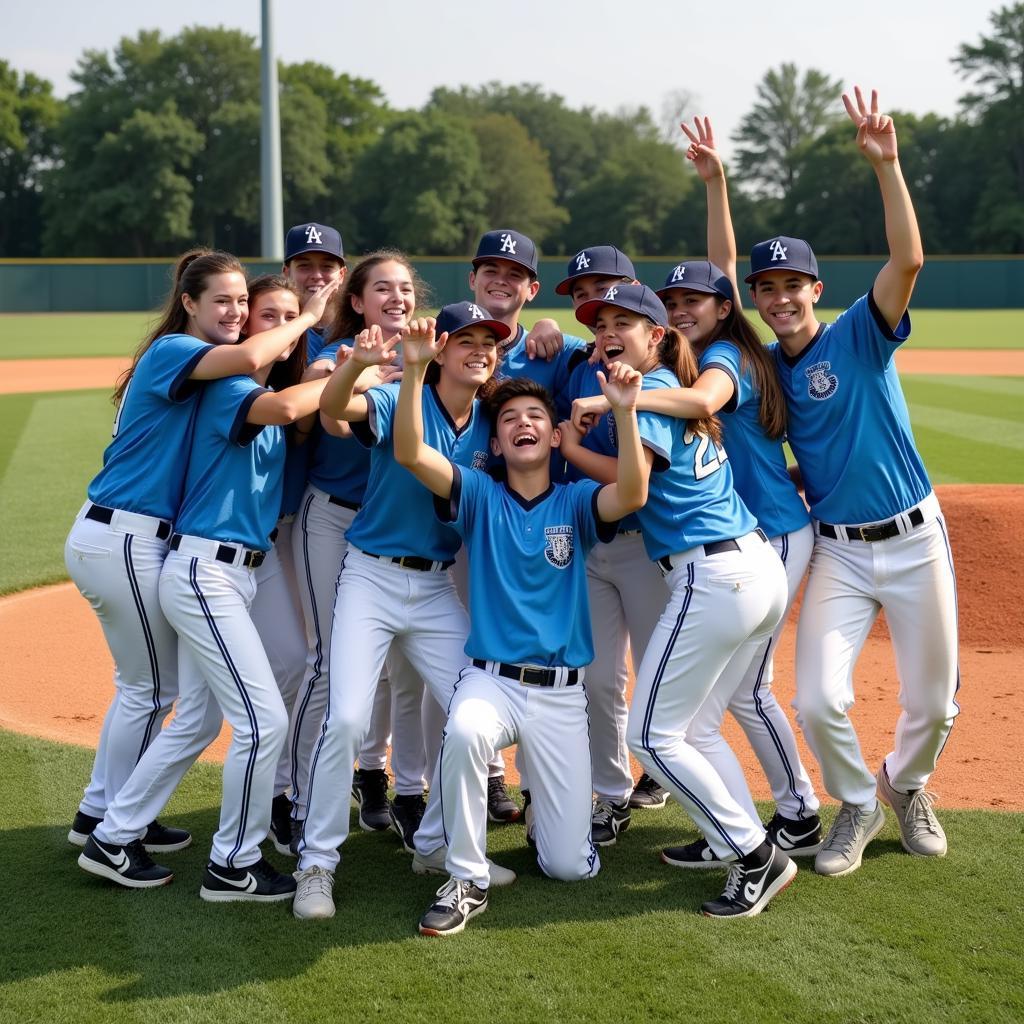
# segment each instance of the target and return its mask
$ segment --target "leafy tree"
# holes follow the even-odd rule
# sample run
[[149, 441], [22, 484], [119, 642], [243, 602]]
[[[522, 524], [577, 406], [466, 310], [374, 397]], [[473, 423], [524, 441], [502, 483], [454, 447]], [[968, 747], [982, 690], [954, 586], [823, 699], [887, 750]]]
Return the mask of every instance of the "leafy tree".
[[760, 195], [783, 197], [794, 187], [798, 171], [797, 151], [802, 146], [820, 136], [829, 126], [842, 120], [844, 115], [838, 101], [842, 85], [816, 69], [809, 69], [801, 77], [796, 64], [784, 63], [777, 69], [767, 71], [758, 86], [756, 103], [741, 121], [732, 138], [737, 144], [736, 159], [738, 176]]
[[0, 61], [0, 257], [40, 256], [42, 240], [42, 174], [57, 155], [55, 131], [62, 111], [62, 104], [52, 95], [52, 84], [31, 73], [20, 75], [5, 61]]

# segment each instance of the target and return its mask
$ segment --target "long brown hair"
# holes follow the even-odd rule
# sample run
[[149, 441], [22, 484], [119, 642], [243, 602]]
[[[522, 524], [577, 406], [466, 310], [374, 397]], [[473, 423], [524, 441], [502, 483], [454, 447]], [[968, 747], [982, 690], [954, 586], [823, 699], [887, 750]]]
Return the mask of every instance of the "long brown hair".
[[325, 343], [353, 338], [367, 327], [364, 316], [353, 309], [352, 297], [357, 296], [361, 298], [371, 271], [384, 262], [397, 262], [408, 270], [413, 286], [417, 308], [428, 304], [430, 299], [429, 289], [406, 255], [397, 249], [378, 249], [366, 256], [347, 276], [332, 320], [325, 335]]
[[206, 289], [208, 279], [215, 274], [236, 272], [245, 277], [244, 269], [236, 257], [226, 252], [201, 248], [196, 248], [185, 253], [178, 259], [173, 275], [173, 285], [158, 321], [134, 353], [131, 367], [119, 376], [112, 399], [115, 405], [119, 404], [141, 358], [153, 343], [163, 335], [188, 333], [189, 318], [182, 301], [182, 296], [187, 295], [196, 301]]
[[[266, 383], [276, 391], [281, 391], [300, 382], [306, 366], [306, 333], [304, 330], [286, 361], [273, 363]], [[301, 308], [301, 295], [296, 285], [288, 278], [280, 274], [267, 274], [259, 277], [249, 283], [248, 292], [250, 319], [260, 296], [273, 292], [284, 291], [294, 295]]]
[[[699, 375], [698, 363], [688, 339], [674, 328], [666, 327], [664, 336], [658, 347], [657, 354], [658, 361], [673, 371], [682, 387], [689, 388], [693, 386]], [[709, 436], [717, 444], [721, 444], [722, 439], [720, 421], [713, 415], [702, 419], [692, 419], [688, 421], [693, 432]]]
[[[786, 430], [786, 405], [771, 358], [757, 333], [737, 303], [733, 302], [729, 313], [717, 326], [715, 332], [707, 341], [698, 346], [701, 352], [710, 344], [718, 340], [728, 340], [739, 348], [741, 355], [741, 366], [750, 369], [756, 387], [760, 395], [759, 420], [767, 436], [773, 439], [782, 439]], [[716, 296], [719, 307], [724, 300]]]

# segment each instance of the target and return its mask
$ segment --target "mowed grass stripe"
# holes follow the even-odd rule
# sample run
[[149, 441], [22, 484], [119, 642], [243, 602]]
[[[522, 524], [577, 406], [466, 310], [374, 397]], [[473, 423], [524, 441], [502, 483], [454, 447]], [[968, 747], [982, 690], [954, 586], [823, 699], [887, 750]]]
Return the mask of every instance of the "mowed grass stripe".
[[[193, 847], [163, 858], [177, 873], [172, 886], [131, 894], [80, 872], [65, 835], [91, 762], [91, 752], [0, 732], [0, 825], [4, 830], [8, 912], [19, 927], [9, 930], [0, 969], [0, 999], [10, 1020], [110, 1022], [159, 1018], [195, 1022], [312, 1021], [333, 1010], [352, 1020], [474, 1022], [482, 1019], [532, 1021], [678, 1021], [696, 1003], [705, 1022], [772, 1020], [816, 1024], [851, 1021], [940, 1022], [1019, 1020], [1022, 1011], [1018, 956], [1021, 910], [1008, 896], [1024, 886], [1024, 867], [1007, 853], [1019, 844], [1024, 815], [939, 810], [952, 842], [944, 860], [913, 859], [902, 852], [892, 815], [856, 874], [842, 880], [820, 878], [803, 864], [794, 884], [757, 920], [731, 923], [707, 921], [696, 912], [701, 901], [719, 892], [726, 873], [676, 871], [659, 863], [657, 850], [696, 834], [677, 804], [655, 813], [639, 813], [616, 847], [601, 850], [602, 870], [596, 878], [575, 884], [555, 883], [541, 876], [520, 825], [490, 828], [489, 850], [521, 875], [515, 886], [493, 892], [490, 907], [462, 935], [442, 942], [417, 938], [414, 925], [442, 880], [415, 876], [392, 834], [352, 832], [336, 880], [337, 917], [326, 922], [295, 922], [286, 906], [206, 905], [197, 894], [220, 799], [220, 772], [214, 765], [195, 765], [166, 809], [166, 820], [194, 831]], [[268, 855], [281, 869], [292, 865], [269, 850]], [[46, 885], [39, 884], [40, 863], [46, 864]]]
[[[915, 417], [925, 408], [947, 412], [952, 416], [960, 415], [977, 417], [1006, 423], [1024, 430], [1024, 377], [1007, 378], [935, 376], [919, 378], [912, 375], [902, 375], [901, 382], [908, 402], [912, 403]], [[1003, 438], [1004, 442], [1016, 445], [1017, 441]]]

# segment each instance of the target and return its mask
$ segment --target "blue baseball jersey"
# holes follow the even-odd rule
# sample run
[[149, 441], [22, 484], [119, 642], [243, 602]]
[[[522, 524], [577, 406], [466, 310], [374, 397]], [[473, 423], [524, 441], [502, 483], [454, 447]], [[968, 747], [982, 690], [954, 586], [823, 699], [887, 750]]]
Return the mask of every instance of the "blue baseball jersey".
[[[306, 361], [308, 365], [320, 357], [321, 353], [325, 346], [324, 334], [310, 327], [306, 332]], [[337, 347], [335, 343], [334, 352]], [[334, 358], [332, 354], [329, 358]]]
[[578, 668], [588, 665], [594, 658], [587, 590], [586, 555], [597, 542], [612, 540], [617, 526], [600, 521], [596, 505], [600, 484], [587, 480], [565, 485], [552, 483], [544, 493], [529, 501], [480, 470], [455, 467], [451, 500], [435, 499], [437, 516], [450, 524], [466, 544], [469, 558], [471, 628], [464, 652], [471, 658], [550, 667]]
[[186, 477], [183, 501], [175, 526], [177, 532], [261, 550], [270, 549], [269, 536], [275, 526], [280, 511], [285, 452], [284, 430], [279, 426], [259, 426], [247, 424], [246, 418], [254, 401], [268, 390], [247, 376], [232, 376], [207, 383], [199, 406]]
[[501, 357], [494, 376], [500, 380], [519, 377], [525, 377], [545, 387], [552, 396], [560, 416], [565, 417], [569, 408], [563, 394], [568, 384], [573, 367], [583, 358], [588, 344], [579, 337], [563, 334], [564, 348], [549, 361], [539, 357], [532, 360], [527, 355], [525, 341], [528, 333], [523, 325], [519, 325], [518, 332]]
[[[366, 447], [352, 437], [338, 438], [325, 432], [317, 426], [308, 444], [311, 450], [308, 456], [308, 481], [328, 494], [353, 504], [359, 504], [363, 502], [370, 471], [370, 454]], [[352, 338], [341, 342], [331, 342], [320, 351], [319, 358], [335, 358], [341, 344], [351, 348]]]
[[[652, 560], [700, 545], [739, 537], [755, 529], [757, 522], [735, 491], [729, 460], [725, 452], [709, 437], [691, 432], [686, 420], [649, 412], [638, 412], [641, 442], [656, 455], [649, 483], [647, 503], [638, 512], [647, 552]], [[681, 387], [678, 378], [669, 368], [661, 366], [643, 378], [643, 390]]]
[[[572, 370], [564, 395], [570, 410], [573, 401], [579, 398], [591, 397], [601, 394], [601, 390], [597, 375], [598, 370], [603, 370], [603, 365], [593, 365], [584, 360]], [[618, 457], [617, 435], [614, 416], [611, 411], [603, 416], [585, 436], [582, 443], [585, 448], [605, 456]], [[619, 522], [619, 531], [634, 530], [641, 528], [638, 513], [631, 513]], [[567, 468], [567, 479], [574, 480], [585, 478], [580, 470], [570, 464]]]
[[782, 440], [767, 437], [760, 420], [761, 393], [756, 386], [750, 366], [745, 364], [739, 347], [730, 341], [721, 340], [713, 343], [704, 351], [699, 362], [700, 372], [713, 368], [723, 371], [731, 378], [734, 388], [733, 398], [719, 414], [723, 435], [723, 444], [727, 452], [736, 491], [767, 535], [773, 537], [799, 530], [809, 523], [808, 512], [788, 472]]
[[[369, 414], [367, 421], [352, 424], [355, 437], [370, 449], [370, 471], [363, 505], [347, 531], [347, 542], [368, 553], [389, 556], [420, 556], [435, 561], [451, 560], [461, 545], [461, 538], [452, 528], [441, 523], [434, 514], [432, 494], [404, 467], [394, 459], [392, 433], [400, 385], [392, 383], [375, 387], [366, 392]], [[475, 400], [470, 418], [460, 429], [456, 427], [432, 384], [423, 390], [422, 412], [425, 443], [459, 466], [486, 468], [489, 448], [489, 421], [479, 402]]]
[[883, 521], [917, 504], [931, 492], [931, 484], [915, 445], [906, 404], [894, 362], [895, 349], [910, 335], [910, 313], [905, 313], [895, 331], [891, 330], [869, 294], [861, 297], [831, 325], [822, 325], [812, 342], [794, 359], [786, 355], [777, 341], [770, 345], [788, 408], [788, 439], [799, 464], [812, 517], [829, 523], [856, 524]]
[[111, 441], [104, 452], [102, 469], [91, 482], [87, 492], [90, 500], [101, 505], [171, 520], [177, 515], [181, 501], [186, 469], [183, 454], [190, 449], [202, 382], [190, 380], [190, 375], [203, 357], [214, 346], [191, 335], [175, 334], [157, 338], [139, 360], [115, 416]]
[[314, 425], [313, 431], [305, 443], [299, 444], [293, 442], [286, 445], [286, 451], [280, 516], [293, 515], [298, 511], [307, 482], [311, 454], [315, 446], [316, 437], [319, 432], [318, 426]]

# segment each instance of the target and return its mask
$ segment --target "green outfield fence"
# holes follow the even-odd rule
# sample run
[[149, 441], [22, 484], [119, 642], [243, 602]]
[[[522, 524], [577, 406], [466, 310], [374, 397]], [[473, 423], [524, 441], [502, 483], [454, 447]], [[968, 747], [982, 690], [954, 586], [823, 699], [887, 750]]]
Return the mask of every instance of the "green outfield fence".
[[[169, 285], [170, 260], [0, 260], [0, 312], [99, 312], [149, 310], [161, 304]], [[1024, 257], [933, 257], [928, 260], [916, 288], [914, 302], [919, 308], [1024, 308]], [[831, 308], [845, 308], [866, 291], [883, 261], [880, 257], [824, 257], [818, 262], [826, 288], [822, 302]], [[436, 305], [466, 298], [468, 259], [415, 258], [415, 265], [431, 288]], [[542, 289], [534, 305], [541, 307], [559, 306], [566, 301], [554, 294], [554, 287], [564, 275], [566, 259], [542, 259], [540, 271]], [[674, 264], [665, 259], [641, 259], [634, 262], [641, 281], [659, 286]], [[246, 263], [252, 274], [277, 270], [279, 265], [251, 259]], [[740, 263], [739, 276], [746, 274], [746, 263]]]

